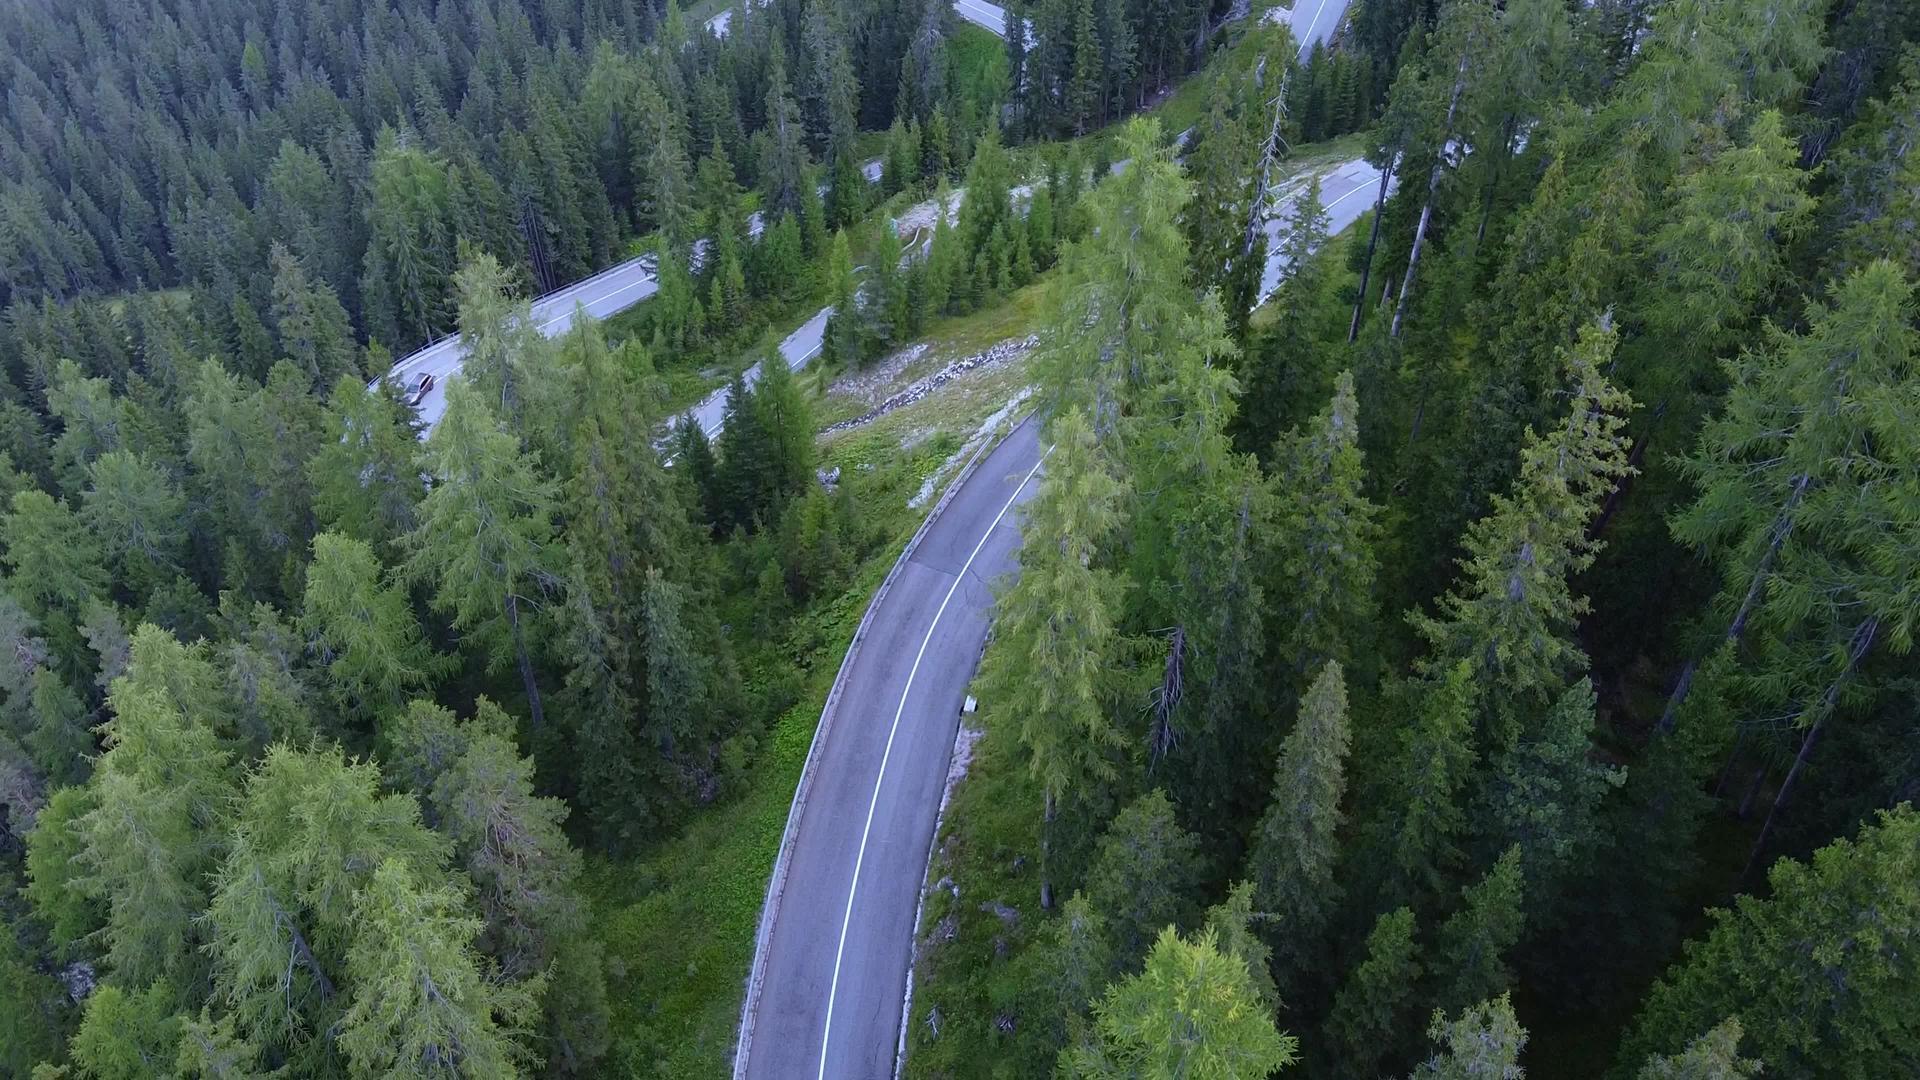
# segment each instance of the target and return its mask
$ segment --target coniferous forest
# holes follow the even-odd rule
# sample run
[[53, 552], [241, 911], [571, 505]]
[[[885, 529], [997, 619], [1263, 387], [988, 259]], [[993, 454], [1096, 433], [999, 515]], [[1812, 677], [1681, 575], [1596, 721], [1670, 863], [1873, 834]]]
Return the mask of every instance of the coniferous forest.
[[[949, 429], [834, 443], [846, 380], [878, 380], [942, 341], [1019, 339], [1016, 401], [1049, 446], [962, 721], [966, 754], [927, 867], [902, 1065], [911, 1077], [1893, 1078], [1920, 1075], [1920, 388], [1920, 8], [1908, 0], [1351, 0], [1330, 40], [1302, 47], [1260, 0], [1014, 0], [1000, 40], [933, 0], [776, 0], [739, 6], [629, 0], [16, 0], [0, 9], [0, 1077], [698, 1076], [724, 1072], [781, 820], [855, 623], [967, 445]], [[637, 257], [658, 290], [625, 312], [545, 337], [529, 301]], [[430, 428], [389, 370], [396, 359], [457, 331], [466, 355]], [[1319, 195], [1335, 165], [1378, 170], [1359, 218], [1338, 229]], [[819, 311], [813, 366], [791, 370], [776, 346]], [[708, 392], [725, 397], [721, 427], [676, 418]]]

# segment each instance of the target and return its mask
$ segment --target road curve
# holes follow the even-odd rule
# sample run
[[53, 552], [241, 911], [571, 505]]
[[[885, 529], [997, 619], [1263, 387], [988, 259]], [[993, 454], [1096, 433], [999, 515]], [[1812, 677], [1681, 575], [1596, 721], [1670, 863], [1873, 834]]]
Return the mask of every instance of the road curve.
[[877, 597], [832, 690], [804, 774], [765, 906], [733, 1072], [741, 1080], [884, 1080], [893, 1074], [918, 898], [961, 707], [991, 620], [994, 581], [1017, 568], [1019, 506], [1035, 493], [1042, 456], [1038, 419], [1029, 418], [968, 473], [932, 517]]
[[[603, 319], [630, 307], [657, 292], [652, 255], [634, 258], [535, 300], [531, 306], [533, 320], [542, 333], [552, 338], [565, 334], [580, 310], [593, 317]], [[458, 334], [441, 339], [396, 361], [385, 377], [410, 390], [422, 373], [435, 377], [435, 386], [421, 401], [415, 410], [429, 431], [438, 422], [445, 409], [445, 389], [448, 379], [459, 371], [466, 355]]]
[[[1371, 209], [1378, 194], [1380, 171], [1363, 159], [1352, 159], [1321, 175], [1321, 204], [1328, 214], [1327, 236], [1337, 235]], [[1294, 180], [1276, 193], [1283, 202], [1263, 224], [1267, 239], [1267, 255], [1258, 302], [1263, 303], [1278, 287], [1290, 265], [1280, 248], [1282, 236], [1291, 223], [1299, 200], [1305, 194], [1303, 178]], [[1397, 178], [1390, 176], [1387, 181], [1389, 194], [1397, 187]]]

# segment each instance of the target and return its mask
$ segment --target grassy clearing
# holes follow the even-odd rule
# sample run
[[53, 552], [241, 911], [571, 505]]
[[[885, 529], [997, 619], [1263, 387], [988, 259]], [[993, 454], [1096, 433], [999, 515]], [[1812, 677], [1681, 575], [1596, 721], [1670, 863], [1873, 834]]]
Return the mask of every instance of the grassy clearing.
[[896, 445], [849, 443], [826, 453], [828, 462], [850, 469], [873, 464], [859, 473], [865, 523], [880, 539], [840, 592], [793, 618], [767, 656], [744, 658], [750, 668], [790, 665], [801, 674], [798, 701], [778, 716], [753, 751], [755, 759], [730, 798], [698, 812], [687, 827], [644, 856], [622, 860], [590, 858], [585, 880], [589, 909], [606, 956], [616, 1041], [608, 1074], [642, 1077], [718, 1077], [726, 1074], [762, 900], [792, 796], [834, 675], [870, 598], [924, 515], [906, 502], [955, 449], [958, 440], [940, 437], [902, 454]]

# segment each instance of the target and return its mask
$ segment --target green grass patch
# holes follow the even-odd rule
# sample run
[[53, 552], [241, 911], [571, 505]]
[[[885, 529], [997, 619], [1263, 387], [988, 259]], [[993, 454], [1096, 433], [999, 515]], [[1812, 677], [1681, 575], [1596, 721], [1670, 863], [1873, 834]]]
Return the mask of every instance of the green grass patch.
[[[957, 787], [937, 840], [928, 880], [958, 888], [933, 888], [927, 898], [919, 931], [918, 961], [905, 1074], [911, 1077], [958, 1079], [1050, 1076], [1054, 1060], [1036, 1030], [1039, 1017], [1021, 1016], [1018, 1002], [1031, 997], [1017, 958], [1046, 921], [1038, 906], [1039, 790], [1023, 763], [1010, 711], [1001, 712], [989, 701], [979, 715], [984, 730], [965, 778]], [[1014, 1019], [1011, 1034], [994, 1022], [1003, 1014]], [[939, 1016], [937, 1036], [928, 1017]], [[1000, 912], [1016, 912], [1009, 921]]]

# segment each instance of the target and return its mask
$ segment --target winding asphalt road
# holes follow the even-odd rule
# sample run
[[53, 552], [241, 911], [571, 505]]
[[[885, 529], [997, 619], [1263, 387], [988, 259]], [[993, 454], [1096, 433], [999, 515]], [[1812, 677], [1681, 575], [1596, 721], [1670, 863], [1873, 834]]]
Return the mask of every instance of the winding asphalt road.
[[1042, 458], [1038, 420], [1029, 418], [977, 465], [931, 521], [877, 598], [830, 697], [790, 819], [763, 920], [733, 1075], [770, 1080], [881, 1080], [892, 1075], [919, 893], [960, 710], [992, 617], [994, 580], [1017, 566], [1017, 507], [1033, 495]]
[[[834, 686], [795, 798], [762, 915], [734, 1059], [734, 1080], [888, 1080], [900, 1062], [904, 1002], [920, 894], [962, 702], [992, 620], [992, 579], [1017, 568], [1017, 507], [1033, 493], [1044, 455], [1031, 417], [970, 474], [924, 528], [924, 537], [878, 595]], [[1370, 208], [1380, 175], [1363, 161], [1353, 161], [1321, 176], [1330, 235], [1349, 226]], [[1285, 208], [1267, 228], [1275, 238], [1303, 191], [1298, 185], [1279, 194]], [[1269, 265], [1266, 293], [1282, 278], [1286, 263], [1276, 255]]]

